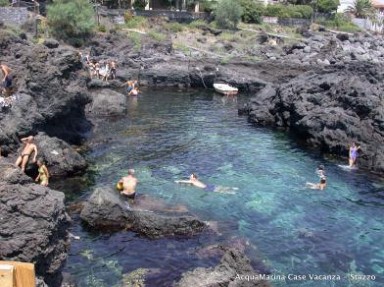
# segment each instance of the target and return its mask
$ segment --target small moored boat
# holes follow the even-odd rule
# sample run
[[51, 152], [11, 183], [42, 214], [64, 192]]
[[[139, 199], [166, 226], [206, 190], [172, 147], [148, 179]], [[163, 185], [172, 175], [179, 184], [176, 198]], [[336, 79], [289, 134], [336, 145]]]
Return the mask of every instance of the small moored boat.
[[226, 95], [236, 95], [238, 93], [238, 89], [227, 84], [224, 84], [214, 83], [213, 86], [216, 92]]

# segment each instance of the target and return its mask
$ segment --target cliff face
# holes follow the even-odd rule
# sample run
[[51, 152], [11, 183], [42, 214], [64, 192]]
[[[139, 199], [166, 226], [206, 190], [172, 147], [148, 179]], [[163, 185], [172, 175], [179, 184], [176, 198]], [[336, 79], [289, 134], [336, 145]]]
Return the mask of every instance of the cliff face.
[[76, 51], [60, 47], [52, 49], [42, 45], [36, 45], [0, 29], [0, 61], [11, 68], [15, 90], [16, 99], [11, 107], [0, 113], [0, 142], [3, 152], [7, 153], [14, 150], [19, 137], [43, 131], [50, 135], [75, 143], [80, 141], [79, 134], [90, 127], [84, 116], [84, 107], [90, 100], [86, 88], [86, 73], [82, 69], [79, 57]]
[[[86, 162], [66, 144], [62, 140], [72, 143], [79, 143], [83, 132], [91, 127], [84, 115], [84, 107], [90, 100], [86, 87], [87, 74], [83, 70], [78, 54], [73, 49], [58, 47], [53, 40], [47, 46], [34, 44], [5, 30], [0, 27], [0, 62], [10, 67], [13, 80], [15, 98], [11, 107], [2, 108], [0, 114], [0, 143], [2, 156], [8, 156], [0, 158], [0, 260], [11, 260], [35, 263], [36, 275], [51, 287], [61, 286], [61, 271], [66, 261], [69, 242], [67, 231], [71, 220], [65, 211], [63, 193], [39, 185], [11, 164], [16, 156], [16, 150], [20, 144], [19, 139], [23, 136], [40, 133], [36, 139], [40, 156], [43, 154], [49, 165], [54, 164], [56, 168], [52, 167], [52, 171], [70, 174], [86, 168]], [[55, 136], [63, 140], [51, 138]]]
[[60, 286], [61, 282], [61, 271], [67, 257], [69, 242], [67, 231], [70, 221], [70, 217], [65, 213], [64, 198], [64, 194], [33, 183], [31, 179], [22, 173], [20, 169], [16, 168], [0, 159], [0, 213], [1, 217], [0, 224], [0, 260], [9, 260], [35, 263], [35, 267], [36, 275], [44, 279], [48, 286]]
[[308, 72], [286, 83], [266, 89], [252, 100], [248, 106], [249, 120], [255, 124], [286, 128], [297, 135], [304, 141], [311, 146], [317, 147], [323, 151], [346, 156], [348, 152], [348, 145], [355, 142], [361, 145], [361, 156], [359, 160], [359, 165], [377, 172], [384, 172], [384, 151], [380, 146], [384, 139], [384, 98], [382, 94], [384, 76], [382, 66], [361, 62], [339, 66], [329, 67], [321, 72]]

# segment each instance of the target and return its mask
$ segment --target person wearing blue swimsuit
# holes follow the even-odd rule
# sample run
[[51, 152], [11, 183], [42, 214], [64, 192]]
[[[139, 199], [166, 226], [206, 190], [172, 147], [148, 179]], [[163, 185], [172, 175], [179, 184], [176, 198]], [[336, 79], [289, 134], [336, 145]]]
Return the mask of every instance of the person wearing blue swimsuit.
[[357, 157], [358, 155], [358, 151], [360, 148], [360, 146], [358, 146], [354, 143], [353, 142], [349, 149], [349, 167], [351, 168], [355, 166]]

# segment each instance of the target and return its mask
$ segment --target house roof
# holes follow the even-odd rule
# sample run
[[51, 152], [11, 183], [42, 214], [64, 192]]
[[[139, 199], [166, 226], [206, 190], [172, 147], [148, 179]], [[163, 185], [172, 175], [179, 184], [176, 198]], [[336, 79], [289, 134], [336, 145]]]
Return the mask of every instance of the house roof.
[[372, 6], [376, 8], [384, 8], [384, 0], [371, 0]]

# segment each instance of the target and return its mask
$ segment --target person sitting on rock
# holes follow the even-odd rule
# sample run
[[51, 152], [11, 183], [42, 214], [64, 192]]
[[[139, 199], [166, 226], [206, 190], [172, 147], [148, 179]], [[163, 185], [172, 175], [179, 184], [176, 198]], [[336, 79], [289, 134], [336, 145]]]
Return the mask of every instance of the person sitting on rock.
[[40, 185], [47, 186], [48, 186], [49, 180], [49, 173], [47, 168], [43, 159], [38, 159], [37, 163], [38, 167], [38, 175], [35, 180], [36, 182], [40, 181]]
[[21, 140], [24, 145], [24, 147], [21, 154], [17, 159], [15, 163], [16, 166], [19, 167], [21, 166], [22, 171], [25, 172], [25, 169], [31, 155], [34, 151], [34, 155], [33, 162], [36, 162], [37, 151], [37, 147], [36, 146], [33, 142], [34, 141], [34, 137], [33, 136], [29, 136], [29, 137], [22, 138]]
[[12, 81], [11, 70], [8, 66], [4, 64], [0, 64], [0, 70], [1, 70], [3, 75], [2, 82], [2, 90], [5, 97], [9, 97], [11, 94]]
[[119, 184], [123, 184], [123, 188], [120, 193], [123, 197], [129, 199], [134, 200], [136, 194], [136, 190], [135, 189], [138, 182], [137, 178], [135, 176], [135, 170], [133, 169], [129, 169], [128, 171], [128, 175], [120, 179]]

